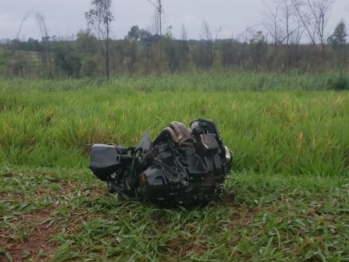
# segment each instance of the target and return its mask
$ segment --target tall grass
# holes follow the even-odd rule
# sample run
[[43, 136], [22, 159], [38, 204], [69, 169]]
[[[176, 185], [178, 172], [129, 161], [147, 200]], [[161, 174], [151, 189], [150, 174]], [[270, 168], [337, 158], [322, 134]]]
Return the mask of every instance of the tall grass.
[[29, 80], [20, 78], [9, 80], [0, 80], [0, 84], [2, 89], [6, 88], [20, 90], [24, 90], [33, 89], [45, 92], [87, 90], [94, 90], [97, 88], [113, 88], [121, 92], [136, 92], [179, 91], [244, 91], [248, 90], [257, 91], [276, 90], [274, 91], [315, 90], [321, 91], [328, 90], [334, 90], [349, 89], [349, 74], [334, 72], [329, 72], [325, 74], [317, 75], [291, 73], [287, 75], [283, 74], [269, 73], [229, 72], [218, 72], [191, 74], [169, 75], [164, 75], [160, 78], [156, 76], [137, 77], [137, 76], [132, 77], [122, 76], [119, 78], [108, 81], [102, 78], [87, 79], [72, 79], [48, 80]]
[[26, 165], [56, 167], [87, 167], [89, 147], [85, 144], [98, 143], [114, 143], [126, 145], [135, 145], [146, 130], [150, 131], [153, 139], [170, 121], [177, 120], [188, 125], [190, 121], [200, 117], [210, 118], [216, 122], [227, 145], [234, 150], [235, 158], [234, 170], [238, 172], [249, 170], [258, 173], [275, 173], [295, 175], [310, 174], [319, 174], [328, 176], [349, 174], [349, 94], [344, 92], [320, 91], [326, 89], [327, 79], [334, 76], [295, 76], [242, 74], [236, 75], [166, 76], [162, 78], [123, 78], [110, 81], [94, 80], [31, 81], [17, 80], [0, 82], [0, 162], [15, 165]]
[[[348, 260], [349, 252], [348, 205], [349, 164], [349, 92], [324, 91], [337, 85], [332, 75], [313, 76], [247, 75], [209, 75], [137, 78], [125, 78], [114, 80], [0, 81], [0, 261], [30, 260], [51, 261], [75, 260], [112, 261], [245, 261], [337, 261]], [[105, 184], [96, 179], [87, 168], [89, 161], [89, 143], [115, 143], [134, 146], [148, 128], [154, 138], [170, 121], [177, 120], [186, 124], [199, 117], [211, 118], [216, 121], [225, 143], [234, 150], [235, 158], [234, 173], [226, 179], [226, 190], [221, 201], [206, 208], [194, 210], [164, 210], [151, 205], [129, 201], [106, 193]]]

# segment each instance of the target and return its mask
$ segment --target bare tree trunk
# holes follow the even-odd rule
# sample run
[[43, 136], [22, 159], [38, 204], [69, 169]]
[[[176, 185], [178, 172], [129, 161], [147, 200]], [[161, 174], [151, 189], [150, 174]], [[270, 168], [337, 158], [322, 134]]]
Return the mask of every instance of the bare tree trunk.
[[279, 6], [278, 4], [275, 8], [275, 11], [270, 8], [269, 6], [266, 6], [269, 12], [266, 16], [266, 17], [269, 21], [265, 23], [264, 22], [264, 27], [268, 32], [272, 38], [272, 39], [274, 46], [274, 51], [276, 52], [278, 43], [279, 44], [281, 44], [281, 40], [283, 37], [282, 35], [283, 33], [282, 29], [279, 24], [280, 23], [279, 12]]
[[[106, 77], [109, 78], [110, 74], [110, 38], [111, 26], [110, 28], [111, 22], [115, 19], [111, 11], [112, 0], [92, 0], [92, 5], [96, 8], [84, 13], [85, 17], [89, 26], [93, 27], [97, 33], [99, 42], [101, 43], [100, 56], [105, 59], [101, 67], [103, 72], [103, 64], [105, 65]], [[103, 43], [105, 46], [105, 54], [104, 52]]]
[[43, 44], [44, 49], [43, 52], [43, 58], [46, 70], [47, 69], [48, 69], [48, 73], [51, 74], [51, 63], [49, 55], [49, 39], [48, 32], [45, 20], [42, 14], [41, 14], [37, 12], [36, 15], [36, 19], [39, 26]]
[[325, 31], [328, 21], [329, 14], [332, 6], [335, 0], [291, 0], [292, 5], [299, 19], [306, 30], [313, 44], [316, 45], [317, 39], [320, 43], [323, 50], [325, 45], [324, 37]]
[[313, 45], [316, 45], [316, 40], [315, 36], [316, 30], [317, 29], [312, 26], [312, 20], [306, 5], [304, 1], [302, 0], [291, 0], [291, 3], [297, 15], [298, 21], [300, 21], [302, 25], [305, 29]]
[[207, 22], [205, 20], [203, 23], [203, 35], [204, 33], [203, 39], [205, 44], [204, 47], [204, 65], [206, 69], [210, 69], [212, 67], [213, 63], [213, 40], [212, 35]]
[[154, 0], [156, 1], [150, 0], [146, 0], [150, 3], [155, 7], [156, 16], [155, 19], [156, 33], [162, 36], [163, 16], [164, 11], [163, 6], [163, 0]]
[[28, 11], [27, 11], [22, 20], [18, 31], [15, 39], [18, 39], [19, 37], [19, 35], [21, 31], [23, 25], [26, 19], [33, 13], [33, 9], [32, 9]]
[[186, 68], [187, 68], [188, 56], [189, 49], [187, 41], [187, 31], [184, 25], [182, 25], [181, 32], [181, 38], [180, 55], [180, 69], [182, 70]]
[[321, 44], [323, 45], [324, 41], [324, 33], [325, 27], [327, 23], [327, 13], [334, 0], [323, 0], [317, 1], [311, 0], [307, 0], [308, 7], [313, 17], [314, 22], [316, 31], [316, 33], [319, 39]]
[[107, 21], [106, 32], [107, 36], [106, 41], [106, 75], [109, 80], [110, 71], [109, 73], [109, 71], [110, 67], [109, 69], [109, 24]]
[[158, 0], [158, 5], [159, 9], [158, 7], [159, 17], [160, 32], [160, 36], [162, 36], [162, 11], [163, 13], [162, 4], [162, 0]]
[[[158, 44], [157, 42], [158, 48], [157, 48], [159, 53], [158, 55], [159, 59], [158, 63], [159, 62], [161, 64], [163, 61], [163, 53], [162, 55], [163, 50], [162, 35], [163, 19], [163, 15], [164, 11], [163, 6], [163, 0], [146, 0], [155, 7], [155, 11], [154, 24], [156, 34], [160, 36], [160, 39]], [[158, 72], [161, 76], [162, 72], [162, 67], [161, 65], [156, 67], [158, 68]]]

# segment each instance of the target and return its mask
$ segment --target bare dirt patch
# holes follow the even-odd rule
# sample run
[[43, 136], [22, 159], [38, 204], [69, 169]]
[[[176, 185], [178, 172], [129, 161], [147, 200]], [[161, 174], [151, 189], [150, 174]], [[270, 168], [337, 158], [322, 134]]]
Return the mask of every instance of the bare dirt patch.
[[[24, 261], [27, 259], [33, 259], [39, 261], [49, 261], [54, 255], [60, 244], [50, 241], [51, 237], [60, 232], [62, 228], [69, 228], [69, 233], [79, 232], [83, 221], [87, 221], [93, 217], [99, 216], [96, 214], [92, 214], [85, 209], [80, 208], [76, 210], [71, 205], [63, 204], [64, 208], [71, 208], [68, 221], [57, 216], [57, 211], [63, 206], [53, 202], [60, 199], [63, 196], [67, 196], [73, 192], [76, 192], [79, 187], [74, 183], [68, 183], [56, 183], [60, 186], [55, 190], [51, 190], [45, 185], [38, 185], [32, 195], [28, 194], [22, 198], [16, 197], [10, 193], [4, 192], [0, 194], [0, 200], [4, 200], [8, 198], [24, 203], [34, 200], [38, 202], [44, 198], [51, 197], [52, 204], [44, 209], [37, 209], [27, 214], [19, 215], [15, 215], [2, 227], [0, 227], [0, 262], [12, 261], [8, 259], [10, 258], [14, 261]], [[96, 187], [93, 187], [84, 189], [88, 196], [92, 197], [97, 194], [100, 189]]]
[[[47, 222], [52, 212], [47, 210], [43, 210], [41, 211], [37, 211], [32, 214], [20, 216], [16, 222], [16, 223], [29, 229], [30, 235], [24, 239], [21, 240], [17, 239], [13, 239], [12, 235], [13, 231], [11, 230], [4, 230], [4, 232], [0, 232], [0, 246], [5, 248], [7, 253], [12, 257], [13, 261], [22, 261], [27, 258], [31, 258], [43, 260], [44, 258], [52, 255], [56, 249], [55, 244], [49, 242], [51, 236], [55, 234], [57, 230], [54, 225], [49, 225]], [[0, 261], [10, 261], [5, 254], [0, 254]]]
[[9, 194], [5, 192], [6, 193], [0, 193], [0, 200], [3, 200], [8, 199]]

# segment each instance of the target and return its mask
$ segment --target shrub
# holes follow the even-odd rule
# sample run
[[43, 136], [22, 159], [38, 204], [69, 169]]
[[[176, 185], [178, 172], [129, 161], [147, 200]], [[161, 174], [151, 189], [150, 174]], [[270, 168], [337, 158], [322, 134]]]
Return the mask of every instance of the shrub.
[[349, 77], [343, 73], [340, 73], [340, 74], [333, 78], [333, 77], [328, 79], [327, 84], [327, 88], [330, 90], [342, 91], [343, 90], [349, 90]]

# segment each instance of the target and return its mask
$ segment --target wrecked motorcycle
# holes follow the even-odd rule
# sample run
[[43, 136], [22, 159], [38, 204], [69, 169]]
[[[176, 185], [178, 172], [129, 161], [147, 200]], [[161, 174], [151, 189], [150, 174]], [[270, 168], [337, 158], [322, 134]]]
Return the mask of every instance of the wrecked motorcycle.
[[107, 183], [109, 192], [120, 194], [132, 199], [151, 202], [162, 206], [166, 205], [177, 205], [187, 207], [206, 205], [220, 196], [223, 190], [223, 184], [232, 167], [233, 159], [232, 151], [224, 144], [216, 125], [211, 119], [198, 119], [191, 122], [189, 129], [181, 122], [172, 121], [152, 142], [148, 131], [136, 147], [127, 147], [111, 144], [93, 144], [90, 153], [90, 168], [95, 176]]

